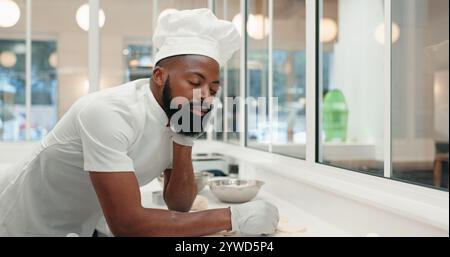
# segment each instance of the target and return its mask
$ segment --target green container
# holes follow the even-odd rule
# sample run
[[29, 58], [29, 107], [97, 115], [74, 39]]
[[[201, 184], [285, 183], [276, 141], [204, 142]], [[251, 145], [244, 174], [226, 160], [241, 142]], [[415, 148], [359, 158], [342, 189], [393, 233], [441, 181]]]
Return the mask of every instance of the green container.
[[323, 130], [325, 134], [325, 142], [335, 141], [340, 142], [345, 142], [347, 138], [348, 109], [347, 103], [343, 94], [340, 90], [335, 89], [328, 92], [325, 96], [323, 102]]

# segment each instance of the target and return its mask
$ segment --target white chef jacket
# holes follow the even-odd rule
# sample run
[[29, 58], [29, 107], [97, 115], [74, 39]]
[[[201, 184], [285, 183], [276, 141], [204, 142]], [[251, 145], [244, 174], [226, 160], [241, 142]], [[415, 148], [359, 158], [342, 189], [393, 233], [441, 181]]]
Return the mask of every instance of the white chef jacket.
[[100, 206], [89, 176], [89, 171], [104, 172], [134, 171], [140, 186], [145, 185], [167, 168], [171, 167], [172, 153], [172, 141], [167, 124], [168, 118], [150, 91], [149, 79], [140, 79], [106, 90], [90, 94], [79, 99], [60, 120], [55, 127], [40, 143], [39, 147], [23, 161], [10, 169], [0, 182], [0, 236], [65, 236], [69, 233], [76, 233], [82, 236], [91, 236], [102, 214]]

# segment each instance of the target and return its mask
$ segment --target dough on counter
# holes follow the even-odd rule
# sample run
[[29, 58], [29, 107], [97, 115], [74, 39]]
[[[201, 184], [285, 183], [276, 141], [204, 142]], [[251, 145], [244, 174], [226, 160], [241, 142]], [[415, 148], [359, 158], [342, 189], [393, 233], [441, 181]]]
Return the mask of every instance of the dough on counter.
[[[305, 236], [305, 232], [307, 231], [306, 227], [295, 224], [289, 222], [289, 218], [285, 217], [286, 216], [281, 216], [276, 230], [274, 236], [291, 237], [296, 237]], [[235, 236], [237, 232], [231, 231], [222, 231], [208, 236], [215, 237], [220, 237]]]
[[204, 237], [225, 237], [232, 236], [236, 235], [236, 232], [234, 231], [229, 231], [223, 230], [225, 231], [221, 231], [213, 234], [207, 235]]
[[216, 234], [215, 235], [227, 237], [225, 236], [233, 236], [237, 233], [234, 231], [225, 231], [227, 230], [219, 232]]
[[277, 235], [290, 236], [301, 236], [305, 231], [306, 233], [306, 229], [304, 226], [296, 225], [298, 224], [293, 224], [289, 222], [289, 218], [282, 216], [281, 216], [279, 221], [276, 233]]
[[191, 211], [200, 211], [207, 210], [208, 208], [208, 199], [206, 197], [199, 195], [197, 195], [194, 201], [193, 205], [191, 209]]

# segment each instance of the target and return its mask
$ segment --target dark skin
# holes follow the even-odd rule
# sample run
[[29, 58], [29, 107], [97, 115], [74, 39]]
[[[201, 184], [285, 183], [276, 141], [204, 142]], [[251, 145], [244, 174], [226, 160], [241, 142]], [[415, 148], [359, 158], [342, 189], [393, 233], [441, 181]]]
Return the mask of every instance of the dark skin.
[[[144, 208], [141, 204], [141, 197], [137, 179], [133, 171], [115, 172], [109, 173], [90, 171], [90, 177], [109, 227], [115, 236], [201, 236], [216, 233], [225, 230], [231, 230], [231, 213], [229, 208], [215, 209], [189, 213], [197, 193], [191, 158], [192, 148], [173, 143], [173, 169], [164, 171], [165, 180], [164, 191], [164, 198], [169, 210]], [[162, 93], [166, 79], [170, 76], [172, 97], [182, 96], [193, 101], [193, 89], [201, 89], [201, 97], [209, 102], [219, 89], [219, 79], [220, 69], [218, 63], [209, 57], [197, 55], [187, 55], [169, 58], [162, 61], [154, 70], [150, 85], [151, 91], [160, 105], [162, 106]]]

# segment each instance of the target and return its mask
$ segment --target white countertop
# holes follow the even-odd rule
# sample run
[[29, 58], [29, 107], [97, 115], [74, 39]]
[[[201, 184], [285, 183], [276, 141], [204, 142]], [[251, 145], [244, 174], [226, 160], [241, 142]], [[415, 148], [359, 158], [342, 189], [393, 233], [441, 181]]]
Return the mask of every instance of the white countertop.
[[[376, 234], [382, 236], [441, 236], [448, 237], [448, 192], [443, 192], [396, 181], [379, 178], [344, 170], [329, 169], [326, 165], [310, 164], [304, 161], [283, 156], [212, 141], [198, 141], [192, 152], [197, 153], [219, 153], [230, 158], [234, 163], [239, 162], [239, 173], [241, 177], [261, 180], [266, 182], [257, 198], [267, 200], [278, 206], [281, 217], [287, 217], [290, 221], [306, 228], [305, 232], [300, 236], [363, 236]], [[1, 177], [9, 164], [14, 163], [31, 151], [36, 146], [38, 142], [29, 142], [11, 143], [1, 142], [0, 149], [0, 175]], [[143, 206], [150, 208], [162, 208], [152, 204], [152, 191], [161, 189], [156, 180], [141, 188]], [[199, 194], [209, 198], [209, 208], [225, 207], [229, 205], [218, 202], [207, 188]], [[103, 226], [107, 226], [103, 219]]]
[[[352, 236], [352, 235], [316, 217], [311, 215], [290, 203], [275, 196], [266, 190], [265, 191], [264, 186], [254, 200], [259, 199], [263, 199], [268, 201], [277, 206], [280, 212], [280, 216], [289, 221], [288, 224], [293, 224], [298, 227], [305, 227], [305, 232], [293, 234], [277, 234], [274, 236], [345, 236]], [[142, 205], [147, 208], [167, 208], [164, 206], [153, 204], [152, 199], [152, 192], [155, 191], [162, 190], [157, 180], [155, 178], [152, 182], [140, 188], [141, 192]], [[208, 209], [229, 207], [234, 204], [222, 203], [213, 195], [208, 186], [207, 186], [198, 194], [208, 198]], [[112, 236], [107, 227], [104, 218], [102, 218], [97, 228], [100, 232], [106, 235]], [[0, 164], [0, 170], [4, 170], [11, 165], [9, 164]]]
[[[323, 165], [307, 164], [303, 161], [281, 156], [222, 143], [204, 141], [197, 144], [197, 152], [219, 153], [232, 157], [233, 161], [239, 161], [240, 167], [239, 172], [242, 177], [262, 180], [266, 182], [257, 198], [267, 200], [276, 205], [279, 209], [281, 217], [287, 217], [290, 222], [303, 226], [307, 230], [299, 236], [365, 236], [369, 234], [377, 234], [381, 236], [443, 236], [448, 237], [448, 192], [442, 192], [395, 181], [360, 174], [343, 170], [325, 169]], [[37, 143], [0, 143], [0, 152], [7, 154], [0, 156], [0, 177], [9, 165], [24, 156], [24, 152], [31, 151]], [[158, 182], [154, 181], [141, 188], [143, 206], [150, 208], [163, 208], [152, 204], [152, 192], [160, 189]], [[209, 201], [209, 208], [215, 208], [229, 206], [218, 201], [207, 188], [199, 194], [206, 197]], [[102, 225], [107, 227], [103, 219]]]
[[[320, 236], [352, 236], [352, 235], [307, 213], [293, 205], [281, 199], [274, 196], [269, 192], [264, 190], [264, 185], [259, 194], [252, 200], [263, 199], [269, 201], [279, 209], [280, 217], [290, 225], [297, 227], [301, 227], [305, 228], [305, 232], [293, 233], [282, 233], [278, 232], [273, 236], [303, 236], [307, 237]], [[155, 191], [162, 190], [157, 180], [156, 179], [147, 185], [142, 187], [141, 188], [142, 205], [147, 208], [166, 208], [165, 206], [157, 205], [152, 202], [152, 192]], [[205, 197], [208, 199], [208, 209], [221, 208], [231, 206], [234, 204], [223, 203], [218, 200], [212, 193], [207, 186], [198, 194]], [[104, 219], [99, 226], [101, 232], [105, 233], [104, 227], [105, 229]]]

